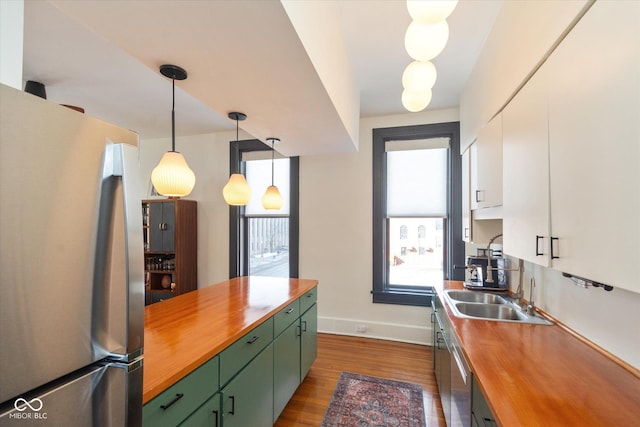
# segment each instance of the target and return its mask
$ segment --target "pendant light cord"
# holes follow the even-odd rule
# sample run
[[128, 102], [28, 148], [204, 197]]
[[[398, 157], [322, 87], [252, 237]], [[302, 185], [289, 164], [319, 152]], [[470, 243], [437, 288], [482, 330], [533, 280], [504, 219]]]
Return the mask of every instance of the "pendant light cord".
[[172, 148], [171, 152], [175, 152], [175, 78], [172, 78]]
[[276, 141], [272, 140], [272, 160], [271, 164], [272, 163], [271, 167], [272, 171], [272, 179], [271, 184], [273, 187], [274, 183], [274, 146], [275, 142]]

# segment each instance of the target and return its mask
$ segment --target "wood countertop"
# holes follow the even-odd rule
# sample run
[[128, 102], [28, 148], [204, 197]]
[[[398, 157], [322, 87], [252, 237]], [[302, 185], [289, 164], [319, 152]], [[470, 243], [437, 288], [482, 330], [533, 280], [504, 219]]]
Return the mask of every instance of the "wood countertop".
[[[453, 315], [447, 299], [443, 297], [443, 305], [474, 374], [499, 425], [507, 427], [516, 426], [628, 426], [637, 425], [640, 415], [640, 378], [627, 369], [556, 324], [551, 326], [459, 318]], [[462, 282], [445, 282], [443, 288], [437, 289], [439, 295], [446, 289], [462, 289]]]
[[252, 276], [236, 278], [145, 307], [143, 397], [143, 403], [146, 403], [234, 342], [254, 327], [262, 323], [288, 304], [316, 286], [318, 280], [259, 277]]

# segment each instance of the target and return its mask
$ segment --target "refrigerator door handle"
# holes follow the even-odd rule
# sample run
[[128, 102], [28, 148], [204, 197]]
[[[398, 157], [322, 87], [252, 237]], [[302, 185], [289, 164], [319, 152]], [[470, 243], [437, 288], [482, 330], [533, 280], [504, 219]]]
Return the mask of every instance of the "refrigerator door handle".
[[125, 144], [108, 144], [105, 148], [99, 201], [96, 255], [94, 266], [92, 333], [94, 351], [112, 359], [128, 362], [142, 354], [144, 329], [144, 272], [141, 199], [141, 187], [138, 171], [136, 148]]

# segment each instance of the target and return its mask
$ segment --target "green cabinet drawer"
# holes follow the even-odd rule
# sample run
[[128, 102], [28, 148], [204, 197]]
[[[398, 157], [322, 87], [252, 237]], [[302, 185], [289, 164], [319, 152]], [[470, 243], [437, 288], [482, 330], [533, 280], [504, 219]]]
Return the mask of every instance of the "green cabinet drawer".
[[263, 349], [271, 343], [273, 339], [273, 317], [272, 317], [246, 334], [241, 338], [231, 345], [220, 354], [220, 385], [224, 385], [228, 382]]
[[221, 414], [220, 410], [221, 404], [221, 395], [217, 393], [208, 400], [182, 423], [179, 427], [219, 427], [221, 424]]
[[176, 426], [201, 405], [219, 389], [218, 375], [219, 371], [219, 359], [217, 355], [143, 406], [143, 425], [152, 427], [163, 426]]
[[312, 305], [316, 303], [317, 299], [317, 287], [314, 288], [307, 292], [302, 296], [300, 298], [300, 313], [306, 312]]
[[282, 333], [286, 328], [299, 318], [300, 314], [300, 304], [299, 300], [295, 300], [277, 313], [274, 317], [274, 337], [276, 337]]

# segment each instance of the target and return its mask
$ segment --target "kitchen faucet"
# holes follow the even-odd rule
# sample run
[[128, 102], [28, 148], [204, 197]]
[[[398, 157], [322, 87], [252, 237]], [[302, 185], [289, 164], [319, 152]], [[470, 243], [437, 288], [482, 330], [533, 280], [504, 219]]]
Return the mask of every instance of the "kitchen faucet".
[[526, 307], [526, 311], [527, 315], [532, 316], [536, 315], [535, 314], [535, 307], [533, 299], [533, 290], [535, 286], [535, 278], [532, 277], [530, 281], [531, 286], [530, 287], [530, 296]]

